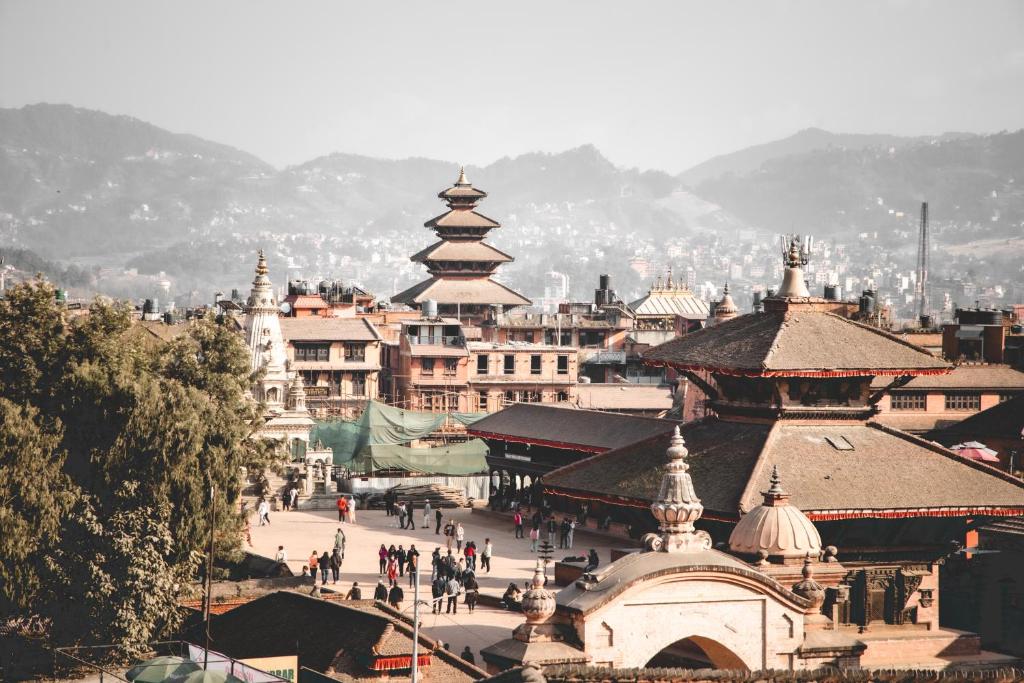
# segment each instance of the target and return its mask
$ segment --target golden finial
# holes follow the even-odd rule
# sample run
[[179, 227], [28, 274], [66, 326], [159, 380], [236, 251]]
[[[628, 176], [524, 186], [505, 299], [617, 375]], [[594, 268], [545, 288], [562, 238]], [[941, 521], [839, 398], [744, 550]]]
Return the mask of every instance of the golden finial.
[[468, 186], [471, 184], [466, 177], [465, 170], [464, 166], [460, 166], [460, 171], [458, 179], [456, 182], [456, 186]]

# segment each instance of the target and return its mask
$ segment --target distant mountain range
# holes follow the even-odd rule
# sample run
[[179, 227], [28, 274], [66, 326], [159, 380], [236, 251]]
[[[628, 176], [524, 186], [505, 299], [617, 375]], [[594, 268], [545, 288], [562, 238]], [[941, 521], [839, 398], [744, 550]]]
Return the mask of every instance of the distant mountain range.
[[[61, 105], [41, 104], [0, 111], [0, 245], [32, 250], [51, 260], [111, 266], [136, 266], [142, 273], [164, 271], [189, 283], [247, 280], [251, 264], [239, 257], [272, 235], [284, 256], [319, 251], [327, 239], [333, 255], [315, 254], [307, 264], [327, 268], [339, 255], [351, 263], [370, 261], [372, 241], [384, 239], [411, 254], [433, 237], [421, 224], [445, 209], [435, 194], [455, 178], [455, 163], [426, 159], [385, 160], [338, 153], [280, 170], [243, 151], [188, 135], [171, 133], [135, 119]], [[716, 157], [679, 175], [616, 167], [590, 145], [555, 154], [533, 153], [467, 169], [472, 182], [492, 193], [480, 208], [507, 226], [495, 234], [495, 244], [516, 243], [520, 253], [534, 250], [558, 264], [559, 241], [594, 232], [607, 233], [616, 263], [629, 257], [631, 236], [657, 242], [706, 230], [812, 231], [820, 234], [892, 227], [891, 209], [912, 210], [921, 197], [930, 199], [943, 219], [998, 230], [1022, 223], [1024, 204], [1019, 173], [1024, 166], [1024, 132], [984, 136], [957, 133], [931, 138], [903, 138], [886, 135], [840, 135], [810, 128], [786, 139]], [[393, 275], [363, 268], [368, 278]]]

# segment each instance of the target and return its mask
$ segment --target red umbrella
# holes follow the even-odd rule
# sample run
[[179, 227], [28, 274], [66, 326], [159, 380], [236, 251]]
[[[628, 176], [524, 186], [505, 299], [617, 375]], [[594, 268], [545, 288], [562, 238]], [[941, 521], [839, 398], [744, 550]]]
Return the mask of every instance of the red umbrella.
[[965, 444], [958, 444], [951, 447], [962, 456], [978, 461], [987, 462], [999, 462], [997, 451], [986, 447], [985, 445], [977, 442], [969, 442]]

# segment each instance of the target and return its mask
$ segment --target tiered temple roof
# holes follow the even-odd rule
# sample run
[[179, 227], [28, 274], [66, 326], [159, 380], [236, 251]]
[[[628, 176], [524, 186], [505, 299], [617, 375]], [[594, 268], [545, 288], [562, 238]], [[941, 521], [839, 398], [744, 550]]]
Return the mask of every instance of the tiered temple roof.
[[441, 307], [465, 306], [479, 310], [483, 307], [496, 305], [509, 306], [528, 305], [530, 301], [516, 292], [490, 279], [500, 264], [514, 260], [511, 256], [483, 242], [484, 237], [490, 230], [500, 227], [499, 223], [475, 211], [478, 202], [487, 196], [486, 192], [473, 187], [462, 170], [454, 186], [439, 193], [439, 198], [444, 199], [449, 207], [447, 212], [428, 221], [424, 225], [436, 232], [440, 240], [412, 256], [411, 260], [424, 264], [432, 277], [392, 297], [393, 302], [417, 306], [429, 300], [436, 301]]
[[[785, 472], [792, 503], [815, 521], [866, 518], [959, 517], [1024, 515], [1024, 482], [935, 444], [871, 421], [875, 408], [868, 384], [874, 375], [905, 377], [949, 373], [950, 364], [885, 332], [830, 313], [827, 301], [804, 295], [802, 268], [808, 254], [795, 239], [787, 251], [785, 290], [797, 294], [765, 298], [765, 312], [744, 315], [667, 342], [645, 353], [644, 363], [677, 368], [711, 393], [714, 416], [683, 426], [693, 481], [701, 492], [706, 518], [730, 523], [759, 504], [774, 466]], [[656, 497], [666, 462], [667, 435], [661, 435], [557, 469], [544, 477], [546, 491], [569, 498], [598, 500], [630, 507], [647, 507]]]

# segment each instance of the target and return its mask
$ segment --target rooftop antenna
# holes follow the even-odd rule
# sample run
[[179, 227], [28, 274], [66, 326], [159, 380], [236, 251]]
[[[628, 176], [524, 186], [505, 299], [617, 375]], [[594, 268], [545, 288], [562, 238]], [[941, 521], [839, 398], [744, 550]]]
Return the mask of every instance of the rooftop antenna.
[[929, 252], [928, 203], [923, 201], [921, 207], [919, 239], [916, 272], [915, 295], [919, 320], [923, 326], [927, 320], [927, 288]]

